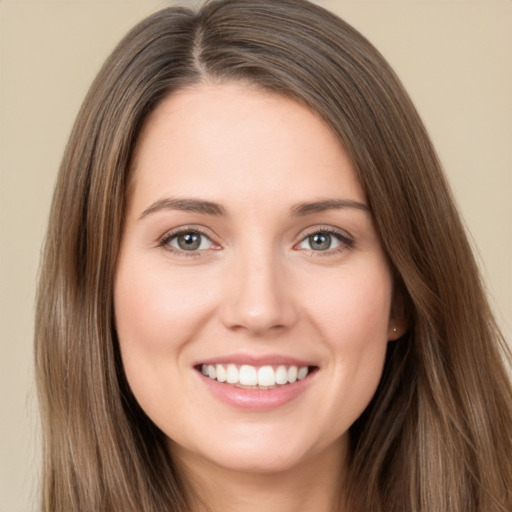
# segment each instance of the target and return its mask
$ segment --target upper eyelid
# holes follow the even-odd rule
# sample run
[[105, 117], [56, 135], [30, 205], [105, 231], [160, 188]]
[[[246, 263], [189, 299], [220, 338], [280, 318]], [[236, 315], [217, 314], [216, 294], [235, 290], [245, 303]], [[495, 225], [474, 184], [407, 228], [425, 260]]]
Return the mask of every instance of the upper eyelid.
[[330, 234], [340, 235], [339, 236], [345, 239], [353, 240], [354, 237], [347, 231], [343, 229], [332, 226], [321, 225], [319, 226], [312, 226], [309, 228], [307, 228], [300, 233], [298, 237], [299, 241], [301, 241], [305, 238], [312, 235], [312, 234], [326, 232]]
[[192, 232], [196, 232], [206, 237], [214, 243], [215, 234], [212, 234], [210, 229], [199, 225], [185, 225], [181, 226], [167, 230], [163, 235], [159, 237], [159, 241], [169, 240], [183, 233]]

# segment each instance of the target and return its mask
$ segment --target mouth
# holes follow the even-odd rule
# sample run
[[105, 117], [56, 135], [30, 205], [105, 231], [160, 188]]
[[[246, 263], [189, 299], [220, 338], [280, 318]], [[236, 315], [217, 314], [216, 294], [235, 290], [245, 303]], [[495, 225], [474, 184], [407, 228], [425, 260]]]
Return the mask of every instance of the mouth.
[[231, 363], [225, 364], [203, 364], [196, 365], [195, 369], [200, 372], [208, 379], [233, 387], [242, 389], [263, 390], [269, 390], [282, 388], [303, 380], [319, 369], [315, 366], [297, 365], [271, 365], [255, 366], [247, 364], [240, 365]]

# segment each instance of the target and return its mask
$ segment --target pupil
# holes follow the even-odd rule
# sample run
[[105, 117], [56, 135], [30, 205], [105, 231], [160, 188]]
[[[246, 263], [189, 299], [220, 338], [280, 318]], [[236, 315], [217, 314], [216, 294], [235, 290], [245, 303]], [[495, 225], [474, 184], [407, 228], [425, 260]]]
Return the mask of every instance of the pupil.
[[313, 249], [320, 250], [326, 250], [330, 248], [331, 242], [331, 235], [324, 233], [322, 234], [318, 233], [309, 237], [311, 246]]
[[188, 250], [195, 250], [199, 248], [200, 244], [200, 236], [196, 233], [186, 233], [178, 237], [178, 244], [181, 249]]

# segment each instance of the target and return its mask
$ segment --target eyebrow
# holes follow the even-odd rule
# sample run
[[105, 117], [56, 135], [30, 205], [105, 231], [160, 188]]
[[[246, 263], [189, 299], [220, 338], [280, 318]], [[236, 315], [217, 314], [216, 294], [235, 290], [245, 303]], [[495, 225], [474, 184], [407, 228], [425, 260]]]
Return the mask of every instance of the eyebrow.
[[315, 213], [331, 210], [336, 210], [348, 208], [358, 209], [366, 213], [370, 212], [369, 208], [366, 204], [354, 200], [342, 199], [327, 199], [318, 201], [299, 203], [291, 208], [291, 214], [295, 216], [304, 216]]
[[[227, 212], [224, 207], [216, 203], [204, 200], [189, 198], [165, 198], [156, 201], [143, 211], [139, 219], [141, 219], [152, 213], [164, 210], [174, 210], [199, 213], [208, 215], [219, 216], [227, 216]], [[317, 201], [298, 203], [290, 208], [291, 215], [300, 217], [309, 215], [315, 213], [331, 210], [336, 210], [348, 208], [356, 209], [367, 213], [371, 212], [366, 204], [354, 200], [342, 199], [327, 199]]]
[[226, 216], [227, 214], [226, 210], [220, 205], [216, 203], [208, 201], [189, 198], [180, 199], [178, 198], [167, 198], [156, 201], [142, 212], [140, 219], [141, 219], [152, 213], [163, 210], [175, 210], [200, 213], [208, 215], [221, 216]]

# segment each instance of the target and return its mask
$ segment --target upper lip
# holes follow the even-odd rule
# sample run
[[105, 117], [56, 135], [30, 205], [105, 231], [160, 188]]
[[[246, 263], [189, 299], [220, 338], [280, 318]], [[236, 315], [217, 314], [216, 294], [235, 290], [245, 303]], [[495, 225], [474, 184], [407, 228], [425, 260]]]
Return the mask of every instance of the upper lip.
[[288, 366], [296, 366], [300, 367], [307, 366], [314, 366], [313, 362], [284, 355], [273, 354], [265, 355], [233, 354], [222, 355], [198, 361], [195, 366], [204, 364], [208, 365], [224, 364], [249, 365], [258, 367], [265, 366], [277, 366], [281, 365]]

